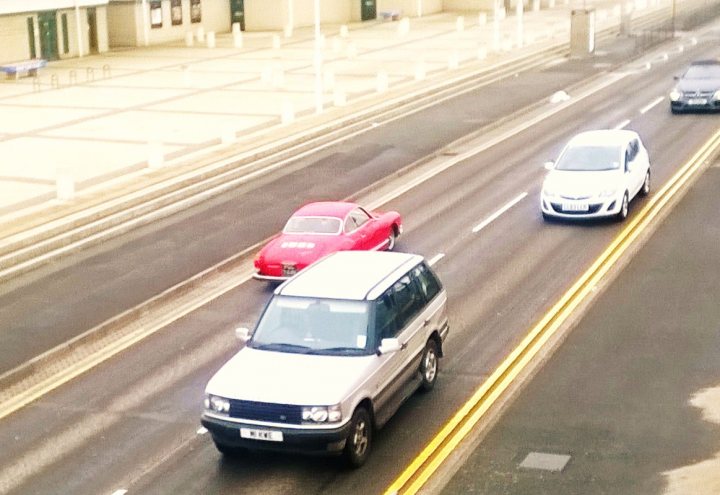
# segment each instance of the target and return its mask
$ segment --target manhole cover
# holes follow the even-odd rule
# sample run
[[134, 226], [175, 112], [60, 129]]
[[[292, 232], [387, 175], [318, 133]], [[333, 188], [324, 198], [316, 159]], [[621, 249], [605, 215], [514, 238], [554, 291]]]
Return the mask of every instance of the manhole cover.
[[520, 465], [521, 468], [538, 469], [556, 472], [562, 471], [572, 456], [566, 455], [561, 455], [546, 453], [530, 452]]

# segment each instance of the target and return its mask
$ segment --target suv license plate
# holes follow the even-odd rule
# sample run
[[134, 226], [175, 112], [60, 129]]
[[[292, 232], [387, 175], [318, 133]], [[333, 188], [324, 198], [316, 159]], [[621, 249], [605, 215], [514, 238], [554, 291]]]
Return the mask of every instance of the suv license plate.
[[279, 442], [283, 442], [283, 433], [279, 431], [260, 429], [244, 428], [240, 428], [240, 434], [241, 438], [256, 440]]
[[589, 210], [589, 205], [585, 203], [564, 203], [562, 206], [563, 211], [585, 212]]

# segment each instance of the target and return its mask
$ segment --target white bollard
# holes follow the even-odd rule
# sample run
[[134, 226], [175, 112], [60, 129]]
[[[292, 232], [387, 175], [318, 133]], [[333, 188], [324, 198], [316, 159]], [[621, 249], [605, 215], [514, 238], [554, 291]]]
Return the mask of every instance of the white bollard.
[[343, 39], [344, 38], [348, 37], [349, 33], [349, 31], [347, 25], [341, 25], [340, 30], [340, 35]]
[[221, 135], [221, 143], [224, 145], [228, 145], [234, 143], [236, 140], [236, 134], [234, 130], [225, 128], [222, 132]]
[[164, 164], [164, 155], [163, 150], [162, 143], [158, 141], [152, 141], [147, 144], [148, 159], [147, 163], [150, 168], [154, 169], [162, 167]]
[[323, 87], [329, 90], [333, 90], [335, 86], [335, 78], [333, 70], [328, 68], [323, 71]]
[[56, 196], [59, 201], [70, 201], [74, 199], [75, 195], [75, 181], [71, 174], [64, 170], [58, 170], [56, 178]]
[[399, 36], [404, 36], [408, 34], [410, 30], [409, 18], [406, 18], [406, 17], [401, 19], [399, 23], [397, 28], [397, 32]]
[[462, 16], [458, 16], [456, 20], [456, 30], [459, 34], [460, 33], [464, 31], [464, 17]]
[[198, 42], [203, 43], [205, 40], [205, 34], [204, 27], [200, 26], [199, 26], [196, 31], [196, 35]]
[[284, 125], [292, 123], [295, 119], [295, 114], [293, 104], [289, 100], [285, 99], [282, 104], [281, 117], [281, 121]]
[[233, 34], [237, 34], [241, 33], [241, 28], [240, 23], [236, 22], [232, 24], [232, 32]]
[[416, 61], [414, 71], [414, 76], [415, 80], [420, 81], [425, 79], [426, 77], [426, 65], [424, 60], [419, 60], [421, 61]]
[[347, 104], [347, 100], [346, 93], [343, 91], [336, 89], [333, 92], [333, 102], [334, 106], [338, 107], [342, 107], [346, 105]]
[[389, 87], [389, 83], [387, 71], [382, 70], [378, 72], [376, 79], [376, 88], [377, 92], [381, 93], [387, 91]]
[[478, 15], [478, 25], [481, 26], [486, 25], [487, 23], [487, 13], [483, 12], [480, 12]]
[[208, 32], [206, 38], [207, 47], [210, 48], [215, 48], [216, 44], [215, 32]]
[[478, 48], [477, 52], [477, 56], [478, 60], [485, 60], [487, 57], [487, 48], [483, 46], [482, 46]]
[[243, 39], [242, 32], [237, 32], [239, 33], [233, 33], [233, 46], [236, 48], [242, 48], [243, 46]]
[[194, 44], [194, 36], [192, 32], [191, 31], [185, 33], [185, 43], [187, 47], [192, 47]]

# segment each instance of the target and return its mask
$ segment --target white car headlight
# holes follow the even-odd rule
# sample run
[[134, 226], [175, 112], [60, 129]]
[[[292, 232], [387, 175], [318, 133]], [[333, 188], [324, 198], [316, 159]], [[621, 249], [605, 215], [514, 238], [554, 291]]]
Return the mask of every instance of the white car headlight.
[[341, 421], [342, 415], [339, 404], [332, 406], [307, 406], [302, 408], [302, 421], [308, 423], [335, 423]]
[[617, 189], [603, 189], [605, 190], [601, 190], [599, 194], [600, 197], [611, 197], [615, 195], [617, 191]]
[[673, 89], [670, 93], [670, 100], [673, 101], [677, 101], [682, 97], [682, 93], [677, 89]]
[[230, 405], [230, 401], [227, 399], [222, 397], [209, 394], [206, 397], [204, 402], [205, 408], [211, 411], [219, 413], [225, 414], [229, 413]]
[[542, 195], [549, 197], [553, 197], [557, 195], [558, 194], [556, 189], [552, 185], [544, 184], [542, 188]]

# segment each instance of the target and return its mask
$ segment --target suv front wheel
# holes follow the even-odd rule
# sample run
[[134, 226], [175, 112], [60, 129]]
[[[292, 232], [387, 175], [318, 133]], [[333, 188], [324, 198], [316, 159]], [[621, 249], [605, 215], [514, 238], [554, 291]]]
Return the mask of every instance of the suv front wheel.
[[427, 342], [423, 354], [420, 367], [421, 380], [421, 390], [426, 392], [432, 390], [436, 382], [439, 368], [438, 346], [435, 340], [431, 338]]
[[353, 414], [351, 421], [350, 430], [346, 443], [344, 452], [345, 458], [350, 467], [357, 468], [363, 465], [367, 459], [370, 453], [372, 437], [372, 427], [369, 412], [363, 407], [358, 407]]

